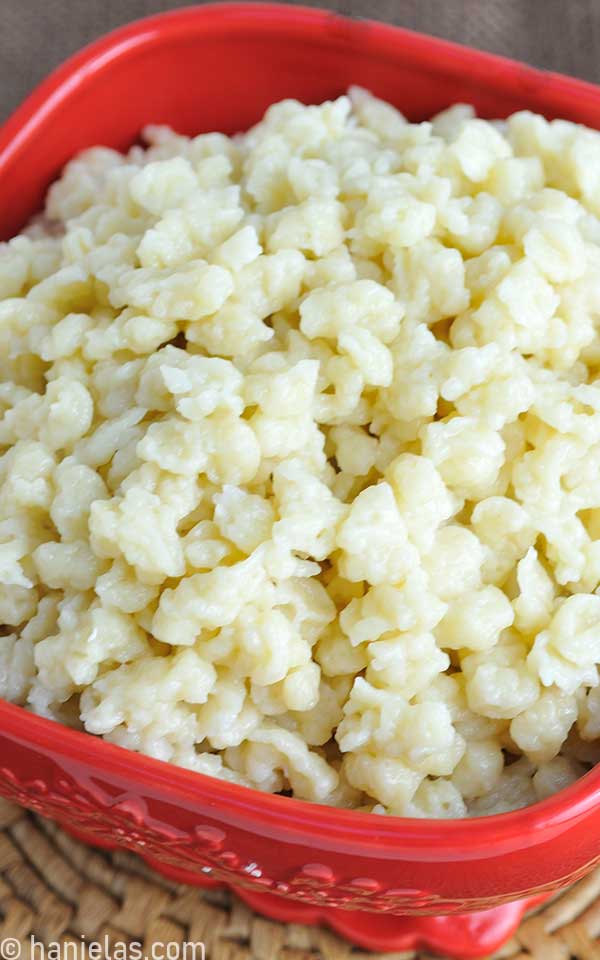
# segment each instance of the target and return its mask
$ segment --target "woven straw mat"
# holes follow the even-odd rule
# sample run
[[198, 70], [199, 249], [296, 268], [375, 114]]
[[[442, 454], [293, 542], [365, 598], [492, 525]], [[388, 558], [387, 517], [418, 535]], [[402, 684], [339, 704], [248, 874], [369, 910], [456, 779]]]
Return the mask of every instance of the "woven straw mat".
[[[30, 936], [45, 944], [76, 942], [81, 950], [82, 937], [88, 941], [113, 943], [142, 942], [147, 956], [153, 943], [205, 943], [207, 960], [385, 960], [430, 960], [430, 955], [412, 951], [393, 954], [369, 954], [354, 948], [327, 930], [275, 923], [257, 916], [233, 896], [222, 890], [206, 890], [178, 885], [155, 875], [134, 854], [99, 852], [73, 840], [54, 825], [0, 799], [0, 936], [22, 940], [21, 960], [30, 960]], [[600, 960], [600, 869], [527, 916], [515, 936], [493, 959], [505, 960]]]

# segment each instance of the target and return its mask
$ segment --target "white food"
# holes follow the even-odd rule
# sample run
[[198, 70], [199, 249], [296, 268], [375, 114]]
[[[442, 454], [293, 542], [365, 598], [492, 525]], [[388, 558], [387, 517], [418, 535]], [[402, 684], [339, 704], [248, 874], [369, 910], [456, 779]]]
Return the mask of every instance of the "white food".
[[308, 108], [290, 100], [272, 106], [261, 123], [244, 136], [179, 136], [164, 127], [145, 130], [147, 149], [135, 147], [125, 156], [99, 147], [74, 158], [49, 193], [44, 217], [0, 249], [0, 696], [124, 746], [211, 775], [324, 803], [407, 816], [453, 817], [505, 811], [546, 796], [577, 778], [595, 756], [600, 725], [600, 133], [522, 112], [501, 123], [484, 122], [459, 105], [425, 123], [410, 124], [394, 109], [356, 88], [336, 101]]

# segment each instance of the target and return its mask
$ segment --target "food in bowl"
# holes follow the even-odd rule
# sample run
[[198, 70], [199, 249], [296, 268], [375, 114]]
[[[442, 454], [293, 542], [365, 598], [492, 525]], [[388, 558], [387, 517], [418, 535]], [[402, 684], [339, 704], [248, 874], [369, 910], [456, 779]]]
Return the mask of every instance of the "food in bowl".
[[192, 139], [152, 126], [126, 156], [98, 147], [76, 157], [49, 191], [45, 213], [0, 251], [2, 361], [0, 609], [0, 695], [33, 711], [166, 761], [267, 791], [368, 811], [416, 817], [457, 817], [507, 811], [547, 796], [579, 777], [599, 756], [600, 570], [600, 391], [595, 380], [600, 362], [600, 133], [522, 112], [501, 123], [483, 121], [461, 104], [418, 125], [359, 88], [317, 107], [284, 100], [244, 136], [202, 135]]

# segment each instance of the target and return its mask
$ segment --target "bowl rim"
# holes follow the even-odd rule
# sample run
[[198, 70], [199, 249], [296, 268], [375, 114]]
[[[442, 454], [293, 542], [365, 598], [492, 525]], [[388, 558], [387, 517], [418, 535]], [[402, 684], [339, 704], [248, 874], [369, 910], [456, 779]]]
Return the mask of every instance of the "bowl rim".
[[467, 69], [471, 76], [487, 88], [497, 75], [511, 76], [520, 89], [545, 87], [564, 100], [575, 96], [581, 101], [598, 101], [600, 86], [581, 79], [532, 66], [520, 61], [403, 27], [321, 8], [261, 0], [214, 0], [208, 3], [179, 7], [136, 19], [112, 30], [85, 45], [53, 69], [0, 124], [0, 170], [20, 147], [32, 128], [67, 99], [75, 87], [113, 61], [126, 56], [138, 47], [160, 44], [165, 36], [186, 35], [192, 25], [196, 31], [215, 31], [215, 13], [221, 21], [221, 29], [242, 28], [245, 32], [259, 33], [266, 27], [272, 32], [293, 30], [314, 37], [316, 29], [327, 35], [337, 30], [341, 36], [360, 36], [361, 43], [376, 41], [378, 55], [384, 53], [395, 60], [399, 39], [404, 41], [403, 55], [407, 61], [419, 61], [434, 54], [443, 62], [445, 72], [461, 76]]
[[[162, 799], [173, 797], [193, 810], [202, 802], [208, 816], [249, 828], [259, 823], [261, 833], [294, 835], [299, 842], [315, 841], [315, 850], [338, 847], [343, 840], [344, 851], [393, 859], [413, 849], [433, 860], [469, 853], [469, 859], [484, 859], [536, 844], [554, 834], [562, 833], [569, 821], [582, 818], [600, 804], [600, 764], [554, 796], [508, 813], [461, 819], [420, 819], [370, 814], [272, 794], [176, 766], [115, 745], [89, 733], [74, 730], [0, 699], [0, 737], [66, 761], [83, 764], [99, 773], [114, 774], [150, 793], [160, 789]], [[261, 32], [267, 24], [270, 32], [297, 32], [314, 37], [316, 30], [350, 32], [368, 30], [380, 51], [397, 58], [398, 41], [404, 41], [403, 55], [422, 60], [423, 54], [443, 57], [446, 69], [460, 74], [468, 70], [485, 84], [496, 74], [514, 75], [522, 87], [552, 84], [561, 94], [600, 102], [600, 88], [585, 81], [525, 65], [517, 61], [397, 26], [317, 8], [266, 2], [220, 2], [180, 8], [135, 20], [106, 34], [76, 52], [48, 75], [0, 127], [0, 171], [25, 144], [30, 132], [47, 114], [51, 114], [85, 80], [141, 46], [158, 45], [191, 29], [213, 31], [217, 13], [221, 28], [236, 26], [248, 32]]]

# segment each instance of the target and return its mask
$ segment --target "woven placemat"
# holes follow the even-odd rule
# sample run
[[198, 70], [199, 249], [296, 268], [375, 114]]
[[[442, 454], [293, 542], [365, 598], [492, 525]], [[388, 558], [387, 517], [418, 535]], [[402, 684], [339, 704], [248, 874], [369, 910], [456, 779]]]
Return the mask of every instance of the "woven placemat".
[[[9, 937], [22, 943], [19, 960], [35, 960], [42, 952], [31, 955], [31, 935], [40, 944], [77, 944], [79, 957], [85, 956], [81, 941], [105, 944], [141, 943], [149, 957], [152, 944], [205, 943], [207, 960], [382, 960], [434, 960], [426, 953], [369, 954], [352, 947], [327, 930], [272, 922], [255, 915], [233, 895], [221, 890], [205, 890], [177, 885], [151, 872], [140, 859], [131, 854], [99, 852], [73, 840], [53, 824], [0, 799], [0, 944]], [[600, 960], [600, 869], [526, 917], [515, 937], [496, 955], [493, 960]]]

